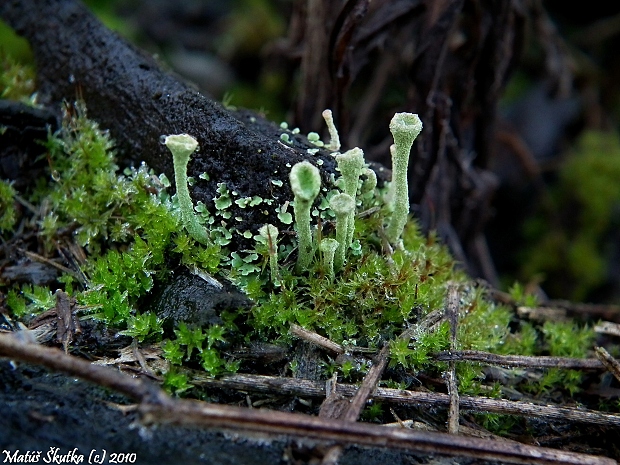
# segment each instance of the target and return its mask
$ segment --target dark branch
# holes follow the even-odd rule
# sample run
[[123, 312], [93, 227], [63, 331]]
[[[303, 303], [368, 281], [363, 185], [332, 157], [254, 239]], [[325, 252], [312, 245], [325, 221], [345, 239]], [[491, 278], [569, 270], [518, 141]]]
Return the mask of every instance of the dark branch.
[[[74, 101], [78, 95], [86, 102], [89, 115], [110, 131], [126, 160], [136, 164], [144, 161], [158, 173], [162, 172], [172, 179], [173, 170], [170, 153], [160, 142], [160, 135], [187, 133], [199, 140], [200, 152], [190, 161], [189, 176], [196, 176], [206, 171], [212, 181], [193, 187], [192, 197], [210, 205], [218, 182], [225, 182], [230, 191], [236, 191], [242, 196], [257, 196], [286, 200], [292, 198], [287, 179], [290, 165], [308, 157], [303, 137], [290, 135], [295, 142], [292, 147], [279, 142], [280, 128], [249, 112], [231, 113], [172, 74], [163, 71], [155, 60], [137, 49], [101, 24], [84, 6], [75, 0], [7, 0], [0, 3], [0, 17], [31, 43], [37, 66], [40, 101], [59, 110], [61, 100]], [[242, 216], [245, 221], [237, 226], [241, 230], [275, 220], [271, 210], [268, 217], [256, 209], [236, 209], [233, 216]], [[323, 172], [333, 172], [333, 158], [324, 153], [313, 158], [323, 158]], [[276, 188], [269, 179], [284, 180], [284, 187]]]

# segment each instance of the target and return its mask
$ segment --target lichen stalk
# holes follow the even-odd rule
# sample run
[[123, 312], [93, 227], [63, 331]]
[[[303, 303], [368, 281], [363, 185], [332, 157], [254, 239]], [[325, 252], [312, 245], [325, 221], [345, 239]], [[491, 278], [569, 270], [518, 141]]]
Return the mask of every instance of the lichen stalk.
[[[356, 147], [342, 154], [337, 154], [336, 159], [342, 178], [344, 193], [348, 195], [355, 201], [357, 194], [359, 179], [365, 167], [364, 153], [361, 149]], [[353, 238], [355, 214], [355, 207], [349, 214], [347, 221], [346, 249], [350, 246]]]
[[269, 261], [271, 280], [275, 285], [279, 285], [280, 281], [277, 251], [277, 239], [279, 231], [273, 224], [266, 224], [259, 229], [260, 237], [264, 240], [267, 246], [269, 255]]
[[330, 136], [330, 143], [325, 148], [330, 151], [335, 152], [339, 151], [341, 146], [338, 132], [334, 122], [332, 111], [329, 109], [327, 109], [322, 112], [322, 115], [327, 125]]
[[198, 148], [198, 142], [191, 136], [187, 134], [180, 134], [178, 135], [170, 135], [165, 138], [165, 144], [172, 153], [175, 178], [176, 193], [181, 214], [181, 218], [184, 226], [192, 238], [205, 245], [209, 245], [211, 242], [206, 230], [199, 222], [195, 213], [188, 186], [187, 173], [187, 168], [190, 157]]
[[294, 197], [294, 209], [295, 223], [298, 239], [298, 256], [297, 267], [299, 271], [306, 270], [313, 258], [314, 250], [311, 227], [311, 207], [320, 190], [321, 184], [321, 180], [319, 170], [309, 162], [305, 161], [296, 164], [292, 167], [289, 178]]
[[323, 262], [326, 268], [326, 273], [330, 280], [333, 280], [335, 275], [334, 266], [334, 262], [335, 254], [339, 246], [339, 244], [337, 240], [330, 238], [326, 238], [321, 241], [319, 247], [322, 253], [323, 258]]
[[408, 179], [407, 177], [410, 152], [413, 142], [422, 130], [422, 123], [418, 115], [409, 113], [396, 113], [390, 123], [390, 127], [395, 143], [390, 149], [392, 157], [392, 199], [393, 205], [392, 214], [386, 230], [386, 235], [389, 241], [393, 244], [397, 244], [401, 237], [403, 231], [408, 219], [409, 207]]
[[339, 271], [345, 263], [346, 256], [346, 252], [349, 246], [347, 241], [349, 224], [349, 218], [352, 211], [354, 214], [355, 208], [355, 200], [349, 195], [345, 193], [341, 193], [333, 196], [330, 201], [329, 205], [336, 216], [336, 240], [339, 245], [334, 258], [334, 268], [335, 272]]

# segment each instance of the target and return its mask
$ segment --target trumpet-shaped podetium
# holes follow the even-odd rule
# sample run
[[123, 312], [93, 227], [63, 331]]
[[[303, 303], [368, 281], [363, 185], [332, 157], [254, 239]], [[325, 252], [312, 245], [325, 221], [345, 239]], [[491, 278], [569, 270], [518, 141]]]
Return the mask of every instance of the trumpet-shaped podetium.
[[[356, 199], [359, 179], [365, 168], [365, 163], [363, 151], [357, 147], [336, 156], [337, 165], [342, 177], [343, 187], [344, 193], [348, 195], [355, 200]], [[349, 214], [347, 226], [346, 249], [351, 245], [353, 239], [355, 212], [355, 207]]]
[[320, 241], [319, 248], [322, 253], [324, 263], [327, 269], [327, 274], [331, 280], [333, 279], [335, 274], [334, 269], [334, 262], [335, 254], [339, 246], [338, 241], [332, 238], [325, 238]]
[[329, 109], [327, 109], [322, 112], [322, 115], [327, 125], [330, 136], [330, 143], [325, 148], [333, 152], [336, 152], [340, 150], [340, 143], [339, 134], [336, 127], [334, 123], [332, 111]]
[[279, 231], [273, 224], [264, 224], [258, 231], [260, 236], [261, 242], [264, 242], [268, 248], [271, 279], [274, 284], [279, 283], [279, 273], [277, 259], [278, 261], [277, 252], [277, 239]]
[[373, 192], [377, 185], [377, 177], [375, 171], [370, 168], [366, 168], [363, 173], [366, 178], [362, 184], [361, 193], [366, 194]]
[[195, 213], [188, 187], [187, 172], [187, 166], [191, 155], [197, 150], [199, 145], [196, 139], [187, 134], [181, 134], [177, 135], [170, 135], [166, 137], [164, 142], [172, 154], [175, 177], [176, 191], [180, 209], [182, 221], [184, 226], [190, 235], [197, 241], [206, 245], [211, 243], [210, 239], [206, 230], [199, 222]]
[[350, 245], [347, 241], [350, 215], [355, 212], [355, 200], [349, 195], [345, 193], [341, 193], [333, 196], [330, 200], [329, 205], [336, 217], [336, 239], [339, 245], [334, 260], [334, 268], [337, 272], [344, 264], [346, 256], [346, 251]]
[[289, 178], [292, 191], [294, 195], [294, 207], [295, 225], [298, 237], [298, 257], [297, 266], [299, 270], [307, 269], [312, 259], [314, 250], [310, 223], [311, 217], [311, 207], [320, 190], [321, 184], [321, 178], [318, 168], [306, 161], [304, 161], [294, 165], [291, 170]]
[[359, 148], [356, 147], [342, 154], [336, 155], [337, 165], [342, 177], [343, 187], [344, 192], [355, 199], [358, 187], [358, 181], [365, 168], [365, 163], [363, 151]]
[[413, 142], [422, 130], [422, 123], [417, 114], [407, 113], [396, 113], [392, 119], [389, 126], [394, 139], [394, 144], [390, 149], [392, 157], [392, 192], [393, 212], [387, 227], [386, 232], [387, 238], [392, 244], [396, 244], [400, 239], [403, 231], [408, 219], [409, 209], [408, 179], [407, 175], [410, 152]]

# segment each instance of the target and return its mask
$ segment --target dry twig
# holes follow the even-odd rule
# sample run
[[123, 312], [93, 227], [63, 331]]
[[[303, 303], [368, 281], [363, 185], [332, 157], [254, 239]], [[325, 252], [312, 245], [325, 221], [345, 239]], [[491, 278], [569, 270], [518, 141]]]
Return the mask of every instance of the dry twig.
[[[448, 394], [450, 398], [448, 414], [448, 432], [451, 434], [458, 434], [459, 430], [459, 397], [456, 373], [456, 364], [453, 360], [449, 362], [448, 370], [445, 374], [448, 390]], [[448, 287], [448, 291], [446, 311], [446, 315], [450, 325], [450, 350], [456, 350], [456, 337], [458, 324], [459, 306], [459, 294], [457, 284], [451, 282]]]
[[343, 347], [327, 338], [316, 333], [305, 329], [300, 326], [291, 323], [290, 333], [294, 335], [311, 343], [338, 354], [343, 354], [345, 351]]
[[[568, 407], [558, 407], [550, 405], [539, 405], [530, 403], [482, 397], [460, 396], [459, 403], [461, 409], [474, 412], [487, 413], [494, 413], [543, 418], [549, 421], [569, 421], [610, 426], [620, 426], [620, 415], [612, 414], [587, 409]], [[216, 387], [228, 390], [233, 389], [283, 395], [293, 395], [301, 397], [325, 397], [326, 393], [324, 383], [320, 381], [244, 374], [231, 375], [216, 379], [208, 377], [200, 373], [195, 373], [192, 377], [191, 384]], [[395, 404], [412, 405], [426, 404], [433, 406], [449, 406], [450, 399], [447, 394], [431, 392], [394, 389], [378, 387], [372, 396], [372, 400]], [[349, 384], [338, 384], [335, 389], [338, 394], [349, 397], [354, 395], [359, 387]]]
[[594, 327], [594, 331], [598, 333], [611, 335], [616, 336], [620, 336], [620, 324], [606, 321], [600, 323]]
[[465, 361], [476, 362], [491, 365], [497, 365], [507, 367], [542, 368], [559, 368], [568, 369], [599, 370], [604, 368], [603, 364], [598, 359], [582, 359], [561, 357], [539, 356], [499, 355], [481, 351], [466, 350], [464, 351], [448, 351], [440, 352], [435, 355], [435, 360], [442, 361]]
[[597, 357], [614, 376], [620, 382], [620, 363], [613, 357], [602, 347], [596, 347], [595, 350]]

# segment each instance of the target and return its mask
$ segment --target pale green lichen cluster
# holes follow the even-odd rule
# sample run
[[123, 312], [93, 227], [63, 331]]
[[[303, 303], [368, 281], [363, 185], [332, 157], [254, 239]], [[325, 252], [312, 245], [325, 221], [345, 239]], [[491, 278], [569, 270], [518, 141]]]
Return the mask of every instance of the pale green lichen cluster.
[[[373, 170], [368, 167], [365, 161], [363, 151], [357, 147], [342, 153], [336, 152], [332, 153], [337, 163], [337, 169], [342, 176], [334, 183], [342, 190], [332, 192], [328, 202], [330, 213], [336, 218], [336, 240], [338, 244], [333, 260], [330, 264], [336, 273], [344, 266], [347, 253], [352, 246], [355, 229], [355, 218], [357, 206], [363, 204], [364, 200], [373, 200], [376, 195], [377, 177]], [[422, 129], [422, 124], [418, 116], [410, 113], [397, 113], [391, 121], [390, 128], [394, 136], [395, 144], [391, 147], [393, 166], [393, 176], [389, 201], [384, 207], [390, 216], [384, 234], [393, 245], [399, 245], [404, 228], [408, 220], [409, 208], [407, 175], [409, 155], [413, 142]], [[309, 201], [299, 197], [302, 206], [295, 210], [295, 221], [298, 234], [299, 248], [298, 270], [308, 269], [314, 252], [313, 238], [308, 215]], [[297, 171], [303, 169], [308, 172], [308, 179], [312, 178], [317, 190], [309, 202], [314, 201], [320, 186], [320, 177], [318, 169], [306, 161], [293, 166], [291, 173], [291, 185], [295, 194], [295, 206], [298, 200], [299, 181]], [[323, 115], [327, 123], [331, 139], [330, 144], [324, 147], [336, 150], [340, 148], [339, 136], [330, 110], [326, 110]], [[312, 143], [318, 142], [314, 132], [307, 136]]]
[[352, 218], [355, 213], [355, 199], [346, 193], [340, 193], [333, 196], [330, 200], [329, 205], [336, 217], [336, 239], [338, 246], [334, 260], [334, 270], [337, 271], [341, 269], [344, 264], [349, 243], [348, 239], [349, 235], [349, 231], [352, 227]]

